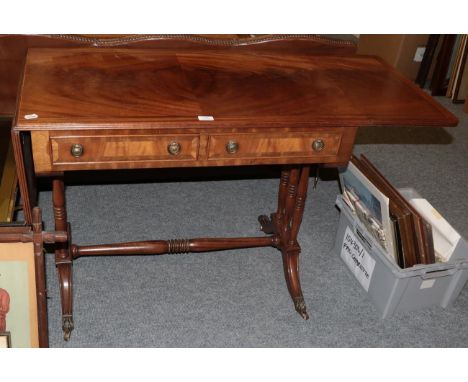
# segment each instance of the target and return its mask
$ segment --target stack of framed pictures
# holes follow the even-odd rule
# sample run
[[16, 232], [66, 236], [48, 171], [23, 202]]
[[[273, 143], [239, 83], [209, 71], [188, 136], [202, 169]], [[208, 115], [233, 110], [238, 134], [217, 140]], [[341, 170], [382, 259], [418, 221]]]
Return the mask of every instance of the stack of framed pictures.
[[468, 35], [464, 34], [455, 35], [450, 33], [449, 35], [430, 35], [425, 52], [416, 81], [420, 87], [424, 87], [430, 82], [431, 95], [436, 96], [440, 96], [445, 95], [451, 99], [453, 103], [464, 103], [468, 95]]
[[393, 240], [388, 240], [394, 235], [389, 216], [389, 198], [382, 193], [359, 169], [356, 165], [356, 161], [355, 157], [348, 165], [347, 171], [343, 172], [340, 177], [342, 189], [343, 199], [357, 216], [367, 229], [390, 257], [395, 257], [395, 249]]
[[419, 264], [433, 264], [436, 260], [434, 246], [432, 227], [412, 205], [409, 201], [404, 198], [371, 163], [364, 155], [359, 159], [353, 156], [346, 170], [341, 172], [340, 179], [344, 201], [372, 235], [388, 257], [402, 268], [407, 268]]

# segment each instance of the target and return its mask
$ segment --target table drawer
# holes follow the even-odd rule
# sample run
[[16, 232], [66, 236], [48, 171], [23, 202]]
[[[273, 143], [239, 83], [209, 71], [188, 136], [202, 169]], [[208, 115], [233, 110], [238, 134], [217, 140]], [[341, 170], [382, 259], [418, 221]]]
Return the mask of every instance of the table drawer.
[[50, 142], [52, 161], [53, 165], [81, 163], [133, 162], [144, 161], [178, 161], [197, 160], [198, 152], [199, 139], [198, 135], [162, 135], [158, 136], [150, 135], [121, 135], [103, 136], [54, 136], [50, 137]]
[[336, 156], [339, 150], [341, 141], [341, 133], [328, 133], [314, 132], [315, 133], [257, 134], [256, 133], [211, 135], [209, 139], [208, 159], [232, 159], [237, 158], [241, 159], [256, 158], [309, 157], [319, 157]]

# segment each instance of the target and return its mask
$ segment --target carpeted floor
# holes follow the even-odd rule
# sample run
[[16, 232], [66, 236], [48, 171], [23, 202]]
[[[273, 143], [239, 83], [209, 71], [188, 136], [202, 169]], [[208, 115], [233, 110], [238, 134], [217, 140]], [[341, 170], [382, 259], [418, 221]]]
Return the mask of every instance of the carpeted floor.
[[[380, 319], [377, 312], [337, 255], [330, 252], [334, 243], [339, 214], [333, 204], [339, 189], [334, 177], [319, 182], [317, 190], [310, 190], [299, 240], [303, 249], [301, 257], [301, 282], [311, 319], [304, 322], [294, 310], [284, 281], [280, 253], [268, 248], [183, 255], [83, 258], [74, 263], [74, 305], [75, 329], [68, 344], [62, 340], [59, 290], [52, 255], [47, 257], [50, 347], [365, 347], [468, 347], [468, 285], [464, 288], [454, 306], [447, 309], [433, 308], [422, 311], [400, 314], [385, 320]], [[120, 184], [76, 185], [67, 187], [67, 202], [74, 242], [84, 244], [134, 240], [182, 238], [206, 236], [258, 234], [257, 215], [274, 211], [278, 179], [250, 179]], [[446, 129], [386, 128], [367, 128], [360, 131], [354, 153], [365, 153], [396, 187], [410, 186], [415, 188], [435, 206], [464, 237], [468, 237], [468, 192], [468, 114], [463, 114], [461, 105], [453, 105], [444, 98], [436, 98], [460, 118], [459, 127]], [[52, 227], [51, 192], [45, 189], [39, 194], [47, 229]]]

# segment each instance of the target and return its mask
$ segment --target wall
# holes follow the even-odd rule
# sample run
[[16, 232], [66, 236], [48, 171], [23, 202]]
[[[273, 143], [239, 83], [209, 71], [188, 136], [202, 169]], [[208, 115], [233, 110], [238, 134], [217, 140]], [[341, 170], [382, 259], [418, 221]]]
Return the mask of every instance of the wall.
[[358, 54], [363, 54], [376, 55], [381, 57], [396, 68], [407, 77], [412, 80], [415, 80], [420, 66], [420, 62], [414, 62], [413, 60], [417, 47], [426, 45], [429, 35], [369, 35], [363, 34], [359, 36], [358, 50]]

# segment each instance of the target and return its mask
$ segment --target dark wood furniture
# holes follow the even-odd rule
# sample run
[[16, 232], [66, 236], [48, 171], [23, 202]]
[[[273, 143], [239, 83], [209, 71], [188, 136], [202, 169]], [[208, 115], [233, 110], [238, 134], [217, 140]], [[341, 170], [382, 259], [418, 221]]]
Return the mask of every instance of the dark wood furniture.
[[232, 49], [239, 51], [261, 50], [279, 53], [283, 52], [308, 54], [351, 54], [355, 52], [358, 46], [352, 41], [335, 38], [326, 38], [316, 35], [177, 35], [159, 34], [137, 35], [96, 35], [44, 34], [42, 35], [0, 35], [0, 88], [0, 116], [12, 117], [14, 114], [19, 82], [27, 50], [31, 48], [67, 48], [76, 47], [109, 48], [123, 47], [131, 49], [188, 49], [195, 50], [199, 49], [217, 51]]
[[[16, 194], [17, 175], [14, 167], [13, 152], [7, 147], [2, 147], [2, 143], [6, 143], [3, 133], [8, 134], [14, 113], [20, 78], [28, 48], [65, 48], [76, 47], [109, 48], [123, 47], [131, 49], [162, 49], [166, 48], [200, 50], [219, 50], [233, 49], [240, 51], [259, 50], [279, 53], [283, 52], [308, 54], [351, 54], [355, 52], [357, 46], [345, 35], [338, 35], [326, 38], [316, 35], [250, 35], [246, 34], [216, 35], [174, 35], [160, 34], [138, 35], [120, 35], [116, 34], [102, 35], [45, 34], [41, 35], [0, 35], [0, 100], [0, 165], [5, 163], [4, 176], [0, 177], [0, 222], [11, 221]], [[8, 155], [3, 159], [2, 154]]]
[[[72, 265], [74, 260], [83, 256], [179, 253], [268, 246], [276, 247], [282, 255], [287, 286], [296, 309], [303, 318], [308, 318], [299, 277], [299, 260], [300, 246], [297, 240], [303, 214], [311, 164], [343, 165], [349, 161], [357, 128], [361, 126], [456, 126], [457, 119], [431, 98], [381, 60], [375, 57], [347, 55], [310, 55], [289, 51], [275, 52], [262, 46], [262, 49], [165, 49], [155, 50], [114, 48], [32, 49], [28, 52], [12, 134], [27, 223], [31, 221], [31, 208], [36, 205], [34, 182], [36, 176], [52, 177], [55, 229], [69, 233], [67, 242], [56, 245], [55, 258], [61, 286], [63, 329], [67, 339], [73, 329], [72, 306]], [[280, 179], [277, 210], [269, 216], [258, 217], [265, 236], [161, 240], [103, 245], [81, 246], [72, 243], [65, 205], [64, 172], [86, 170], [226, 166], [246, 166], [255, 164], [284, 166]]]

